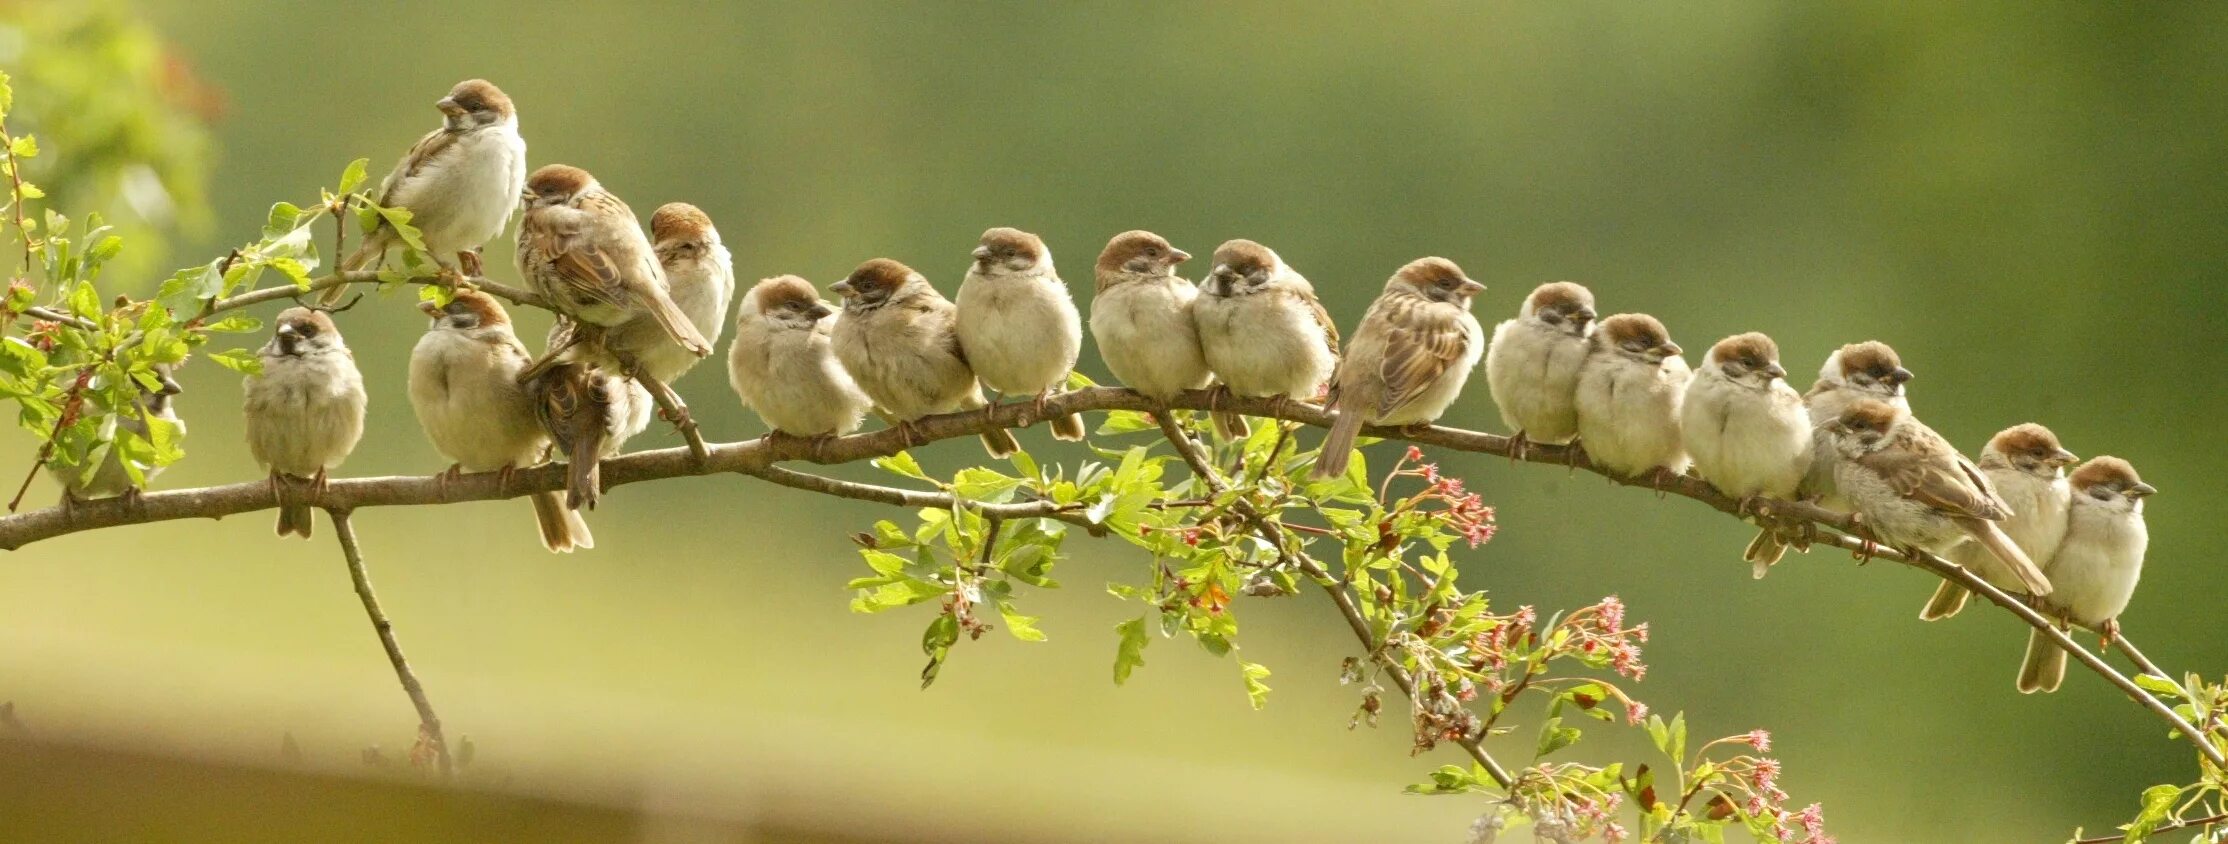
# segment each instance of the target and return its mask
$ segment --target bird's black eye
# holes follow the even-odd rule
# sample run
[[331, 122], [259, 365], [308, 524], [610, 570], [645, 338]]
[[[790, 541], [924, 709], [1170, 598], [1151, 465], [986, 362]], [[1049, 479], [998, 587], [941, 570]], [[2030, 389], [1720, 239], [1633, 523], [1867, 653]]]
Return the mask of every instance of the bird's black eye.
[[316, 336], [318, 332], [317, 326], [313, 323], [303, 322], [295, 325], [296, 333], [300, 336], [306, 339]]

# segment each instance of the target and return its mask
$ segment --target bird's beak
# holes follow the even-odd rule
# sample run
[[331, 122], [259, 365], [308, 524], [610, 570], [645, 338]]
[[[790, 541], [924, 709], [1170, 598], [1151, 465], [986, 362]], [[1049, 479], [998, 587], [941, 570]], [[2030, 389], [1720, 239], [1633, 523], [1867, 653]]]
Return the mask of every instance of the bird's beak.
[[1776, 362], [1767, 365], [1763, 371], [1771, 378], [1776, 379], [1782, 379], [1786, 377], [1787, 373], [1783, 366]]
[[847, 279], [836, 283], [831, 286], [830, 290], [848, 301], [857, 297], [858, 293], [855, 287], [851, 285]]
[[1667, 358], [1682, 355], [1683, 349], [1677, 344], [1668, 340], [1655, 348], [1655, 351]]
[[1593, 321], [1598, 317], [1597, 312], [1590, 308], [1581, 308], [1572, 314], [1570, 319], [1574, 322], [1582, 325]]
[[161, 372], [158, 376], [158, 383], [160, 387], [157, 395], [174, 396], [182, 393], [182, 387], [168, 372]]
[[418, 308], [429, 317], [438, 318], [441, 314], [441, 308], [432, 301], [422, 301], [418, 303]]
[[282, 324], [277, 329], [276, 334], [281, 337], [290, 338], [294, 338], [298, 336], [296, 329], [291, 324]]
[[2077, 455], [2063, 448], [2058, 448], [2046, 462], [2050, 465], [2060, 468], [2078, 463], [2080, 459]]
[[807, 312], [808, 316], [816, 321], [825, 318], [835, 312], [830, 307], [822, 303], [815, 303]]
[[1915, 374], [1906, 368], [1898, 367], [1887, 376], [1887, 380], [1894, 385], [1900, 385], [1913, 379]]
[[1191, 259], [1191, 254], [1182, 250], [1172, 248], [1169, 259], [1170, 265], [1181, 264]]
[[978, 262], [987, 264], [991, 257], [992, 253], [989, 247], [985, 246], [978, 246], [971, 253], [974, 260]]
[[455, 117], [463, 116], [468, 112], [452, 98], [445, 97], [436, 102], [436, 106], [443, 114]]
[[2131, 497], [2139, 499], [2158, 493], [2157, 489], [2148, 483], [2138, 482], [2127, 490], [2127, 494]]
[[1487, 289], [1485, 285], [1470, 279], [1465, 278], [1458, 290], [1463, 296], [1474, 296], [1485, 291]]

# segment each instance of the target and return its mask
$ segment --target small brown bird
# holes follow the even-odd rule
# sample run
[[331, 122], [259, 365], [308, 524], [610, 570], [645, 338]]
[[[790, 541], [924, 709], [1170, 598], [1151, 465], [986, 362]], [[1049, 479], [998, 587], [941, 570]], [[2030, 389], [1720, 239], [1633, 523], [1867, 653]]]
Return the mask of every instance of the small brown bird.
[[269, 470], [273, 493], [281, 502], [276, 528], [278, 535], [311, 536], [312, 506], [285, 503], [288, 478], [306, 478], [320, 492], [325, 486], [329, 470], [342, 464], [362, 435], [366, 397], [360, 374], [336, 326], [327, 313], [297, 306], [278, 314], [274, 336], [258, 352], [263, 372], [244, 378], [246, 437], [253, 457]]
[[[1308, 281], [1268, 248], [1250, 240], [1237, 239], [1225, 242], [1214, 252], [1212, 270], [1192, 308], [1206, 362], [1227, 391], [1243, 397], [1271, 399], [1278, 404], [1288, 399], [1312, 400], [1333, 374], [1338, 362], [1339, 333]], [[1216, 414], [1217, 429], [1226, 437], [1243, 436], [1245, 422], [1237, 414]]]
[[[412, 351], [408, 383], [410, 401], [421, 426], [438, 451], [454, 463], [442, 477], [451, 480], [461, 471], [499, 471], [507, 478], [514, 469], [535, 465], [550, 439], [538, 420], [534, 399], [515, 379], [531, 358], [513, 331], [506, 311], [495, 299], [477, 291], [459, 290], [446, 306], [423, 301], [420, 306], [432, 321]], [[593, 548], [593, 538], [584, 521], [554, 491], [530, 495], [544, 547], [553, 552], [569, 552], [576, 548]]]
[[[516, 207], [526, 176], [526, 144], [518, 133], [516, 109], [506, 94], [486, 80], [474, 79], [459, 83], [435, 105], [444, 115], [444, 124], [420, 139], [371, 194], [379, 206], [407, 209], [429, 253], [439, 262], [454, 256], [470, 270], [477, 269], [477, 250], [503, 231]], [[377, 266], [400, 238], [383, 220], [359, 248], [340, 263], [343, 270], [360, 270]], [[334, 286], [323, 293], [324, 304], [337, 303], [347, 288]]]
[[[2079, 457], [2062, 447], [2054, 433], [2039, 424], [2028, 423], [2007, 428], [1990, 439], [1977, 464], [2013, 513], [2000, 524], [2014, 543], [2049, 574], [2049, 565], [2066, 533], [2071, 491], [2063, 469], [2077, 462]], [[1953, 548], [1946, 558], [1970, 569], [1999, 588], [2017, 590], [2024, 586], [1978, 543], [1966, 542]], [[1944, 581], [1921, 612], [1922, 620], [1935, 620], [1956, 614], [1965, 605], [1970, 593], [1953, 582]]]
[[1489, 389], [1506, 425], [1514, 432], [1512, 445], [1519, 458], [1529, 442], [1565, 444], [1577, 435], [1576, 391], [1580, 371], [1590, 352], [1590, 334], [1596, 315], [1593, 295], [1585, 287], [1571, 282], [1556, 282], [1538, 286], [1526, 299], [1517, 317], [1497, 325], [1484, 359]]
[[625, 442], [648, 426], [655, 404], [640, 384], [580, 361], [564, 360], [554, 363], [528, 384], [528, 393], [534, 397], [537, 419], [556, 445], [556, 451], [569, 465], [566, 505], [569, 509], [595, 508], [601, 496], [600, 460], [619, 454]]
[[138, 470], [141, 481], [150, 482], [166, 468], [127, 455], [119, 433], [127, 431], [144, 442], [151, 438], [155, 426], [165, 426], [164, 437], [177, 438], [185, 435], [185, 425], [176, 412], [175, 399], [182, 391], [168, 364], [153, 364], [150, 368], [157, 385], [151, 388], [144, 383], [139, 383], [133, 410], [121, 410], [108, 418], [102, 438], [110, 444], [97, 462], [87, 459], [89, 465], [63, 466], [54, 461], [48, 462], [48, 473], [63, 489], [60, 505], [67, 511], [80, 502], [115, 496], [134, 501], [143, 491], [139, 482], [135, 482], [127, 464]]
[[[1690, 381], [1681, 410], [1681, 430], [1696, 473], [1726, 495], [1742, 500], [1742, 512], [1750, 511], [1753, 498], [1793, 499], [1813, 457], [1812, 429], [1801, 397], [1786, 381], [1776, 344], [1765, 334], [1751, 332], [1722, 339], [1712, 347], [1704, 365]], [[1782, 557], [1785, 547], [1771, 530], [1762, 531], [1743, 554], [1759, 579]]]
[[1430, 424], [1455, 401], [1484, 351], [1483, 330], [1469, 309], [1474, 296], [1486, 289], [1446, 258], [1428, 257], [1410, 262], [1394, 274], [1364, 317], [1331, 384], [1334, 419], [1313, 474], [1317, 479], [1344, 475], [1360, 429], [1367, 424], [1396, 426]]
[[1681, 408], [1691, 372], [1661, 321], [1646, 314], [1618, 314], [1603, 319], [1591, 338], [1592, 348], [1582, 368], [1574, 402], [1578, 419], [1579, 440], [1594, 464], [1629, 478], [1683, 474], [1688, 464], [1681, 431]]
[[1836, 483], [1876, 538], [1899, 547], [1941, 553], [1967, 538], [1979, 543], [2011, 569], [2033, 596], [2050, 595], [2052, 583], [1998, 525], [2012, 513], [1984, 474], [1938, 434], [1903, 409], [1875, 399], [1861, 399], [1825, 427], [1837, 450]]
[[[2118, 635], [2118, 616], [2124, 611], [2138, 583], [2147, 549], [2148, 536], [2143, 501], [2158, 490], [2143, 481], [2129, 462], [2105, 455], [2090, 460], [2072, 473], [2067, 528], [2062, 542], [2045, 570], [2058, 587], [2042, 603], [2041, 612], [2102, 633], [2108, 641]], [[2017, 686], [2021, 692], [2056, 691], [2064, 676], [2067, 653], [2039, 631], [2031, 631]]]
[[[956, 298], [956, 331], [965, 355], [978, 380], [1002, 399], [1007, 394], [1033, 395], [1040, 416], [1050, 392], [1064, 386], [1079, 354], [1082, 330], [1079, 315], [1065, 283], [1057, 276], [1049, 249], [1037, 235], [1011, 228], [989, 228], [982, 236]], [[1050, 420], [1055, 439], [1080, 442], [1086, 436], [1081, 416], [1069, 414]]]
[[1814, 457], [1802, 488], [1803, 495], [1831, 509], [1847, 511], [1851, 507], [1836, 489], [1835, 471], [1840, 458], [1825, 428], [1848, 408], [1863, 400], [1878, 400], [1909, 412], [1910, 406], [1904, 386], [1913, 376], [1910, 370], [1903, 368], [1896, 351], [1883, 342], [1868, 341], [1844, 346], [1829, 355], [1816, 382], [1805, 395], [1806, 409], [1814, 430]]
[[[659, 207], [651, 218], [651, 242], [665, 279], [670, 299], [708, 343], [717, 343], [725, 328], [727, 310], [735, 289], [731, 255], [709, 217], [693, 205], [676, 202]], [[675, 341], [653, 314], [638, 315], [605, 333], [604, 348], [633, 361], [648, 375], [664, 384], [671, 385], [696, 365], [701, 358]]]
[[[927, 415], [979, 409], [987, 405], [956, 333], [957, 309], [919, 274], [898, 261], [877, 258], [864, 263], [831, 288], [844, 299], [844, 308], [831, 333], [836, 357], [878, 409], [911, 443], [917, 438], [911, 423]], [[993, 457], [1007, 457], [1020, 448], [1007, 430], [993, 426], [980, 433], [984, 446]]]
[[755, 410], [772, 432], [817, 439], [856, 431], [871, 402], [835, 357], [832, 340], [835, 310], [819, 299], [816, 289], [803, 278], [787, 275], [762, 280], [745, 296], [729, 356], [730, 383], [744, 405]]
[[[517, 263], [522, 276], [559, 311], [577, 321], [606, 329], [618, 327], [639, 316], [647, 316], [688, 353], [699, 358], [711, 353], [711, 346], [686, 313], [674, 303], [657, 256], [628, 205], [602, 187], [589, 172], [566, 165], [546, 165], [528, 176], [524, 198], [526, 211], [520, 227]], [[530, 367], [526, 377], [540, 374]]]
[[1101, 253], [1095, 266], [1096, 288], [1089, 325], [1102, 357], [1117, 381], [1147, 397], [1165, 403], [1185, 391], [1205, 388], [1211, 379], [1191, 310], [1199, 291], [1193, 283], [1176, 274], [1175, 267], [1192, 257], [1152, 232], [1132, 231], [1115, 236]]

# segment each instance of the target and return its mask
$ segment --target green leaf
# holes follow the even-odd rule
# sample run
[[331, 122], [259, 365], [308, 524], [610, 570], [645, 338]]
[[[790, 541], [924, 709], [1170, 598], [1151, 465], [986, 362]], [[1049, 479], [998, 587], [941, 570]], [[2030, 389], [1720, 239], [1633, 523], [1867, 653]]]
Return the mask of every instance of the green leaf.
[[237, 311], [228, 314], [223, 318], [202, 326], [207, 331], [218, 333], [248, 333], [258, 331], [262, 326], [261, 320], [251, 315]]
[[39, 149], [34, 136], [27, 134], [14, 139], [10, 146], [11, 153], [18, 158], [30, 158], [38, 155]]
[[1135, 668], [1144, 665], [1143, 652], [1150, 642], [1146, 629], [1147, 615], [1117, 625], [1116, 629], [1121, 637], [1113, 670], [1114, 683], [1120, 685], [1126, 682]]
[[932, 621], [923, 634], [922, 647], [929, 660], [921, 673], [922, 687], [926, 688], [934, 682], [949, 652], [950, 647], [957, 642], [959, 634], [957, 618], [949, 614], [941, 614]]
[[2177, 785], [2163, 784], [2150, 787], [2143, 792], [2141, 798], [2142, 808], [2137, 817], [2126, 827], [2125, 844], [2138, 844], [2148, 839], [2150, 835], [2171, 818], [2173, 810], [2183, 795], [2183, 789]]
[[337, 193], [344, 195], [350, 194], [366, 180], [369, 158], [359, 158], [349, 163], [340, 178]]
[[869, 614], [937, 599], [946, 594], [946, 588], [940, 584], [909, 578], [888, 583], [869, 591], [862, 591], [855, 595], [850, 607], [852, 612]]
[[1271, 673], [1267, 667], [1257, 664], [1240, 661], [1241, 674], [1249, 700], [1253, 708], [1257, 710], [1264, 708], [1270, 688], [1264, 681]]
[[1022, 483], [1022, 479], [1008, 476], [986, 468], [970, 467], [960, 471], [954, 476], [953, 492], [965, 500], [995, 503], [1003, 503], [1011, 500]]
[[262, 236], [267, 239], [276, 239], [291, 233], [298, 225], [303, 216], [303, 210], [289, 202], [280, 201], [274, 204], [269, 211]]
[[1048, 637], [1036, 627], [1037, 618], [1019, 614], [1010, 601], [997, 601], [997, 607], [1009, 633], [1015, 638], [1024, 641], [1044, 641]]
[[1546, 719], [1542, 726], [1535, 753], [1535, 759], [1544, 757], [1556, 751], [1574, 745], [1581, 736], [1581, 731], [1577, 728], [1561, 726], [1563, 719], [1559, 716]]
[[2132, 678], [2136, 685], [2155, 694], [2172, 697], [2178, 699], [2182, 697], [2182, 689], [2167, 679], [2146, 673], [2138, 673]]
[[233, 349], [207, 354], [210, 360], [228, 369], [247, 375], [260, 375], [262, 370], [260, 359], [253, 353], [243, 349]]
[[38, 199], [43, 198], [47, 195], [43, 190], [31, 182], [26, 181], [20, 183], [19, 190], [22, 196], [26, 199]]
[[1108, 412], [1105, 420], [1094, 433], [1100, 436], [1107, 436], [1149, 430], [1157, 430], [1158, 424], [1148, 415], [1139, 411], [1115, 410]]
[[69, 309], [73, 315], [90, 320], [98, 320], [104, 312], [101, 306], [98, 292], [90, 281], [78, 283], [72, 290], [68, 300]]
[[1682, 711], [1676, 714], [1668, 729], [1671, 748], [1669, 754], [1673, 760], [1682, 763], [1686, 756], [1687, 741], [1688, 735], [1687, 727]]
[[931, 481], [914, 458], [909, 452], [900, 452], [895, 455], [870, 460], [870, 465], [896, 475], [924, 481]]
[[896, 577], [901, 576], [908, 562], [905, 558], [893, 554], [871, 549], [864, 549], [861, 553], [870, 567], [879, 574], [890, 577]]
[[409, 224], [413, 214], [406, 208], [381, 208], [377, 210], [381, 217], [411, 249], [421, 253], [427, 251], [418, 228]]
[[10, 84], [10, 77], [4, 72], [0, 72], [0, 117], [4, 117], [12, 107], [12, 88]]

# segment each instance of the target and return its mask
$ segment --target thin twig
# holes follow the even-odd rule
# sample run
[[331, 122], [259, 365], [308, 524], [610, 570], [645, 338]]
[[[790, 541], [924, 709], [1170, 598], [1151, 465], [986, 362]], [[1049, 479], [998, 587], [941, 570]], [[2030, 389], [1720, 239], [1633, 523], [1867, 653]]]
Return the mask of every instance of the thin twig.
[[28, 277], [33, 266], [33, 239], [24, 214], [25, 199], [20, 174], [21, 162], [13, 152], [14, 138], [7, 130], [4, 120], [0, 120], [0, 146], [6, 157], [10, 178], [11, 203], [15, 224], [23, 241], [23, 275]]
[[445, 779], [452, 774], [452, 764], [440, 721], [429, 701], [421, 684], [410, 667], [393, 632], [393, 626], [381, 607], [375, 594], [351, 523], [349, 509], [331, 508], [328, 512], [345, 558], [354, 587], [402, 686], [416, 709], [425, 738], [433, 744], [440, 774]]
[[[2210, 826], [2218, 824], [2228, 824], [2228, 812], [2201, 818], [2193, 819], [2159, 827], [2153, 830], [2153, 834], [2200, 826]], [[2071, 844], [2108, 844], [2125, 840], [2125, 833], [2117, 835], [2079, 839]]]

